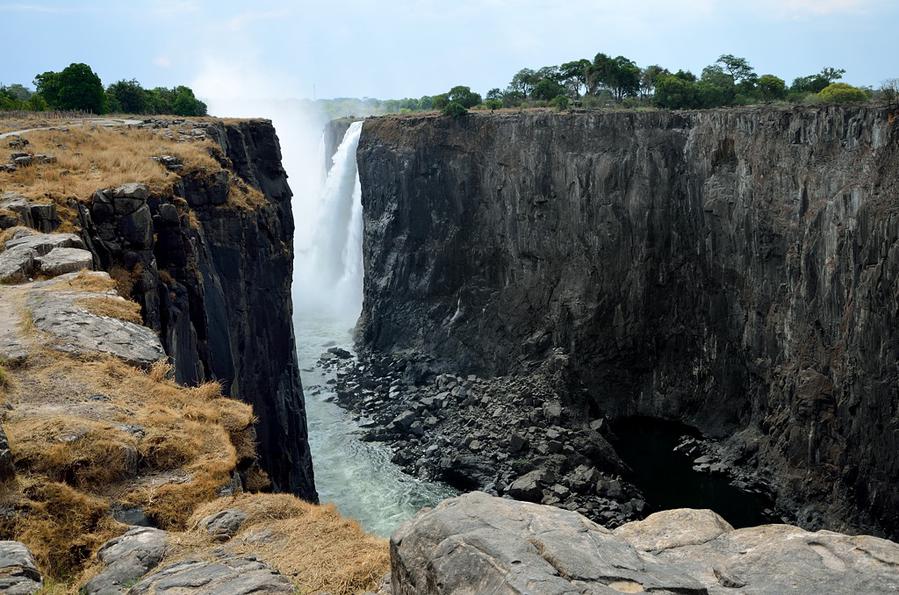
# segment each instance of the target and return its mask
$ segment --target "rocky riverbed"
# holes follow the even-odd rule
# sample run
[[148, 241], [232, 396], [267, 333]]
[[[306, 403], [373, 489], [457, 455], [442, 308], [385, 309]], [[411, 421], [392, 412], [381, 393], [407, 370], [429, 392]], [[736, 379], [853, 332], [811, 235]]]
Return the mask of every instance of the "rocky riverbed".
[[[640, 475], [625, 462], [612, 445], [618, 438], [609, 420], [601, 417], [589, 421], [568, 407], [569, 378], [567, 357], [558, 353], [528, 374], [487, 378], [433, 372], [425, 358], [387, 356], [368, 353], [357, 356], [345, 348], [333, 347], [320, 356], [317, 365], [334, 373], [335, 402], [356, 415], [364, 440], [384, 442], [394, 450], [393, 461], [414, 477], [446, 483], [461, 491], [479, 490], [578, 512], [599, 523], [612, 527], [641, 518], [658, 508], [633, 480]], [[758, 496], [761, 503], [770, 501], [770, 486], [751, 465], [739, 465], [752, 459], [750, 449], [739, 455], [713, 441], [686, 434], [673, 447], [695, 474], [709, 475], [731, 485], [733, 491]], [[788, 513], [759, 509], [759, 517], [768, 520], [788, 520]]]

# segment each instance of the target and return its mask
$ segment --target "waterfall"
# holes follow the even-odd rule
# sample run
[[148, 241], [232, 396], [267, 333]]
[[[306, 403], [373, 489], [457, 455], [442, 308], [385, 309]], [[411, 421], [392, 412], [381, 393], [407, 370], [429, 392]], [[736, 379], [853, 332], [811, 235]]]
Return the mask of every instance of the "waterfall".
[[313, 229], [311, 246], [303, 253], [298, 255], [299, 283], [298, 291], [303, 309], [324, 316], [339, 319], [354, 324], [362, 306], [362, 219], [361, 188], [356, 161], [356, 153], [363, 125], [362, 121], [351, 124], [333, 157], [317, 203], [318, 218]]

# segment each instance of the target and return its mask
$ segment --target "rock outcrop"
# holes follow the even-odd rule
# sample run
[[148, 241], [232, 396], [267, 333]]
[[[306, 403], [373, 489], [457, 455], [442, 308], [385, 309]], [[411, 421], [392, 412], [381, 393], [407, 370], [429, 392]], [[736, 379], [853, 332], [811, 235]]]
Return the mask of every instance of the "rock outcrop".
[[559, 351], [569, 359], [570, 381], [562, 407], [572, 427], [607, 416], [645, 415], [680, 420], [711, 436], [739, 440], [740, 462], [775, 479], [779, 506], [795, 512], [806, 527], [849, 527], [892, 536], [899, 534], [899, 448], [897, 424], [899, 223], [893, 208], [899, 192], [899, 119], [892, 107], [760, 108], [687, 112], [470, 115], [460, 119], [429, 117], [374, 118], [365, 123], [358, 153], [364, 210], [365, 301], [360, 326], [363, 347], [377, 352], [434, 354], [438, 370], [486, 375], [519, 373]]
[[250, 556], [238, 556], [222, 555], [213, 560], [199, 559], [189, 559], [161, 569], [151, 574], [130, 588], [128, 592], [134, 595], [154, 595], [190, 593], [194, 595], [216, 595], [226, 593], [240, 594], [261, 593], [271, 594], [280, 593], [295, 593], [294, 585], [285, 577], [265, 564]]
[[103, 565], [102, 570], [82, 587], [81, 592], [85, 595], [114, 595], [126, 592], [129, 587], [155, 567], [163, 560], [166, 552], [167, 532], [147, 527], [133, 527], [122, 535], [107, 542], [98, 550], [97, 557]]
[[43, 579], [36, 566], [33, 556], [24, 544], [14, 541], [0, 541], [0, 591], [9, 595], [33, 595], [43, 588]]
[[[226, 393], [251, 403], [258, 419], [257, 430], [261, 460], [277, 491], [289, 491], [311, 501], [317, 501], [307, 439], [304, 401], [296, 358], [291, 297], [293, 223], [289, 189], [274, 128], [268, 121], [247, 121], [231, 124], [215, 123], [198, 130], [218, 143], [220, 171], [183, 171], [173, 194], [156, 195], [139, 183], [98, 191], [80, 213], [86, 241], [99, 267], [131, 287], [131, 296], [141, 304], [145, 323], [159, 333], [166, 353], [173, 358], [176, 380], [189, 385], [217, 379]], [[250, 205], [236, 204], [235, 189], [257, 201]]]
[[821, 593], [843, 594], [895, 592], [899, 587], [899, 544], [868, 536], [849, 536], [826, 531], [812, 533], [790, 525], [771, 525], [735, 530], [712, 511], [682, 509], [663, 512], [610, 531], [571, 511], [497, 498], [475, 492], [440, 503], [434, 510], [426, 510], [397, 530], [390, 541], [393, 595], [412, 595], [478, 593], [515, 593], [536, 595], [640, 593], [722, 594], [738, 592], [748, 594], [792, 593], [814, 595]]

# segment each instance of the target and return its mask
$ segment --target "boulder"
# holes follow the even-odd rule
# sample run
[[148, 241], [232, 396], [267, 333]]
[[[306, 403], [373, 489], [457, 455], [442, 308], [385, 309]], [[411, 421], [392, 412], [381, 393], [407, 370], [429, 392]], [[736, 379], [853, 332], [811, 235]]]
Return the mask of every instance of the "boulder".
[[193, 595], [234, 595], [256, 593], [294, 593], [294, 587], [291, 581], [273, 569], [250, 556], [235, 556], [221, 553], [214, 560], [198, 559], [189, 559], [166, 567], [145, 577], [128, 591], [132, 595], [178, 595], [189, 592]]
[[514, 498], [533, 502], [538, 501], [542, 498], [542, 489], [548, 482], [547, 472], [541, 468], [527, 473], [514, 481], [508, 488], [508, 494]]
[[147, 527], [134, 527], [121, 536], [108, 541], [99, 549], [97, 557], [104, 566], [103, 570], [84, 585], [81, 592], [86, 595], [110, 595], [123, 593], [136, 581], [161, 562], [166, 552], [166, 543], [167, 533], [161, 530]]
[[29, 295], [27, 303], [36, 329], [46, 333], [54, 340], [52, 346], [59, 350], [77, 354], [88, 353], [107, 353], [134, 365], [146, 368], [166, 356], [157, 334], [149, 328], [129, 322], [92, 314], [77, 304], [79, 299], [93, 295], [85, 293], [32, 291]]
[[34, 250], [38, 256], [43, 256], [47, 254], [55, 248], [75, 248], [84, 249], [85, 247], [80, 237], [74, 234], [67, 233], [63, 234], [54, 234], [34, 233], [20, 235], [6, 242], [5, 246], [7, 251], [17, 247], [24, 247]]
[[82, 270], [88, 270], [92, 268], [93, 262], [93, 256], [89, 251], [78, 248], [58, 248], [53, 249], [47, 254], [36, 259], [37, 268], [40, 272], [49, 277], [53, 277]]
[[444, 501], [432, 510], [425, 510], [398, 529], [391, 539], [392, 582], [394, 595], [473, 593], [545, 594], [646, 592], [712, 594], [740, 593], [749, 594], [791, 593], [801, 595], [883, 593], [899, 591], [899, 544], [871, 536], [850, 536], [828, 531], [810, 532], [788, 525], [767, 525], [736, 530], [712, 511], [681, 509], [662, 512], [609, 531], [576, 513], [551, 507], [496, 498], [477, 492]]
[[199, 524], [203, 528], [218, 541], [226, 541], [232, 538], [239, 530], [247, 516], [243, 511], [236, 509], [226, 509], [215, 514], [207, 516], [201, 519]]
[[577, 513], [551, 507], [503, 499], [475, 492], [441, 502], [435, 509], [421, 513], [396, 531], [390, 541], [393, 594], [398, 595], [416, 595], [466, 593], [546, 594], [638, 592], [642, 590], [698, 594], [706, 592], [701, 583], [678, 569], [667, 567]]
[[39, 591], [43, 586], [42, 577], [36, 566], [33, 556], [23, 543], [12, 541], [0, 541], [0, 592], [10, 595], [31, 595]]
[[37, 254], [34, 250], [25, 246], [20, 246], [9, 248], [0, 254], [0, 283], [13, 283], [23, 281], [33, 274], [34, 266], [34, 261]]

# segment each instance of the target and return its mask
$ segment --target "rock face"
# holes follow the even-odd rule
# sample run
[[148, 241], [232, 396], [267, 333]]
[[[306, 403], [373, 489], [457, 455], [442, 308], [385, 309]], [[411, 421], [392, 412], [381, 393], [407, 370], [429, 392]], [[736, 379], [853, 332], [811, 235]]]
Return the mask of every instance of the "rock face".
[[891, 536], [899, 535], [899, 434], [895, 430], [899, 313], [899, 219], [893, 209], [899, 188], [899, 118], [885, 106], [778, 109], [740, 109], [682, 113], [540, 113], [374, 119], [365, 123], [358, 153], [364, 210], [365, 299], [360, 327], [363, 346], [371, 351], [434, 354], [443, 370], [487, 375], [516, 373], [560, 350], [570, 361], [571, 380], [563, 408], [582, 423], [606, 416], [646, 415], [680, 420], [715, 438], [739, 434], [754, 445], [745, 462], [775, 478], [778, 502], [784, 509], [801, 509], [806, 526], [854, 527]]
[[41, 574], [37, 569], [33, 556], [23, 543], [12, 541], [0, 541], [0, 592], [10, 595], [32, 595], [42, 589], [43, 585]]
[[[291, 294], [293, 221], [288, 187], [276, 133], [268, 120], [230, 124], [210, 124], [203, 133], [218, 142], [222, 169], [216, 172], [186, 172], [173, 196], [154, 196], [146, 187], [133, 184], [98, 192], [80, 214], [87, 242], [100, 269], [116, 272], [133, 284], [132, 297], [141, 304], [145, 323], [159, 333], [166, 353], [174, 359], [176, 380], [189, 385], [215, 379], [221, 383], [225, 393], [251, 403], [258, 418], [257, 431], [261, 461], [277, 491], [289, 491], [311, 501], [317, 501], [308, 446], [304, 403], [293, 336]], [[227, 202], [234, 183], [261, 192], [260, 203], [245, 209]]]
[[392, 586], [394, 595], [497, 593], [548, 595], [575, 593], [607, 594], [647, 592], [662, 593], [721, 594], [737, 592], [747, 594], [792, 593], [814, 595], [821, 593], [843, 594], [892, 592], [899, 588], [899, 545], [871, 536], [850, 536], [824, 531], [812, 533], [787, 525], [771, 525], [735, 530], [712, 511], [680, 509], [652, 515], [643, 521], [626, 524], [612, 532], [575, 513], [545, 506], [496, 498], [475, 492], [440, 503], [435, 509], [424, 511], [400, 528], [391, 539]]

